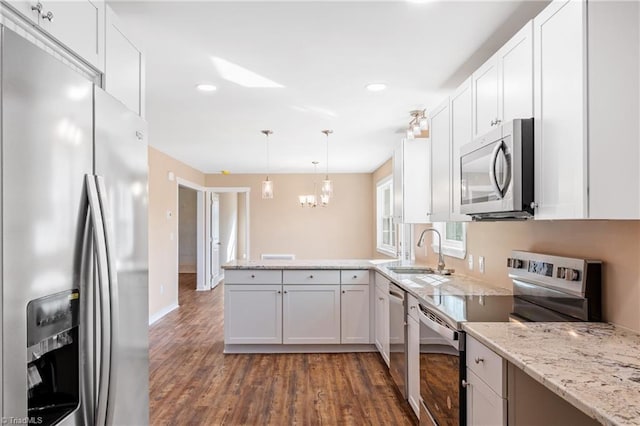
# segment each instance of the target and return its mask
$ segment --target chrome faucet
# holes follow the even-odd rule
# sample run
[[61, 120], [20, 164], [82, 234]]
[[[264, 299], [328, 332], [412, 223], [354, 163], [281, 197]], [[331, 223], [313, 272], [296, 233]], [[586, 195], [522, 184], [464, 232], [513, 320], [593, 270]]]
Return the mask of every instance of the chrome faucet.
[[439, 231], [434, 228], [430, 228], [423, 230], [418, 240], [417, 247], [421, 247], [424, 245], [425, 233], [428, 231], [433, 231], [438, 237], [438, 259], [437, 270], [441, 273], [445, 268], [445, 264], [442, 252], [441, 239], [441, 235]]

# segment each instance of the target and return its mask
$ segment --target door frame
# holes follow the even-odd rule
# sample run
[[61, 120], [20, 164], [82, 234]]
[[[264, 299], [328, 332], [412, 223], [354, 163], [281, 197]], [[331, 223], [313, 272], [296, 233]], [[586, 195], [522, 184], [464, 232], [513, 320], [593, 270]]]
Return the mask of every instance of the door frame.
[[195, 190], [197, 194], [196, 209], [196, 236], [197, 234], [196, 245], [197, 252], [196, 259], [196, 290], [209, 290], [205, 286], [206, 281], [205, 276], [206, 267], [205, 262], [205, 240], [206, 236], [205, 231], [205, 196], [206, 188], [202, 186], [182, 178], [176, 176], [176, 218], [175, 225], [176, 229], [175, 233], [176, 259], [176, 271], [179, 271], [179, 190], [180, 186]]
[[[244, 193], [246, 204], [245, 218], [246, 224], [246, 259], [250, 259], [250, 199], [251, 187], [204, 187], [206, 194], [206, 201], [204, 205], [204, 218], [205, 226], [203, 230], [203, 243], [207, 241], [208, 236], [210, 232], [210, 226], [206, 218], [210, 217], [210, 204], [208, 201], [211, 193]], [[224, 278], [224, 269], [214, 284], [211, 281], [212, 275], [211, 271], [210, 250], [209, 245], [204, 243], [204, 257], [205, 267], [204, 271], [207, 278], [203, 283], [202, 290], [210, 290], [216, 287]]]

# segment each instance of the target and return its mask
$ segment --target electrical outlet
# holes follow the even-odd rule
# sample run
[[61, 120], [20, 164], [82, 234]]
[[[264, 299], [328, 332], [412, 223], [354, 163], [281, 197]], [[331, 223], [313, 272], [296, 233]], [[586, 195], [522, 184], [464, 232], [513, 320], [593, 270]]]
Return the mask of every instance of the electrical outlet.
[[485, 259], [483, 256], [479, 256], [478, 261], [479, 272], [483, 274], [485, 273]]
[[175, 240], [174, 239], [174, 234], [172, 231], [169, 235], [170, 242], [171, 241]]
[[164, 293], [164, 286], [162, 283], [160, 286], [160, 294], [163, 295]]
[[469, 254], [468, 257], [468, 268], [469, 270], [473, 270], [474, 263], [474, 259], [472, 254]]

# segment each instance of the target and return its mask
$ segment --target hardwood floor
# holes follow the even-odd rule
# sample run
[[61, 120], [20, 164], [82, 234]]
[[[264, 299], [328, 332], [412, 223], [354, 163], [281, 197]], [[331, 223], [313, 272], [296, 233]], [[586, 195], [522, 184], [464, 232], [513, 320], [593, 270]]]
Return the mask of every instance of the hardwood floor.
[[223, 287], [219, 286], [211, 292], [195, 292], [195, 274], [180, 274], [180, 308], [169, 314], [150, 328], [150, 422], [154, 425], [174, 425], [178, 424], [201, 425], [286, 425], [291, 424], [310, 425], [361, 424], [384, 425], [411, 425], [417, 422], [407, 402], [402, 400], [396, 390], [386, 367], [377, 353], [323, 354], [279, 354], [223, 355]]

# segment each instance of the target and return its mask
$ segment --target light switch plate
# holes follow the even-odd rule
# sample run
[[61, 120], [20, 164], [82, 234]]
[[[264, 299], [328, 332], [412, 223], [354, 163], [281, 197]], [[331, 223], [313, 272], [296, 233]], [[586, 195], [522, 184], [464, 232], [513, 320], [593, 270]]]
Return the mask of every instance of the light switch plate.
[[485, 259], [483, 256], [479, 256], [478, 261], [479, 272], [483, 274], [484, 274], [485, 270]]

